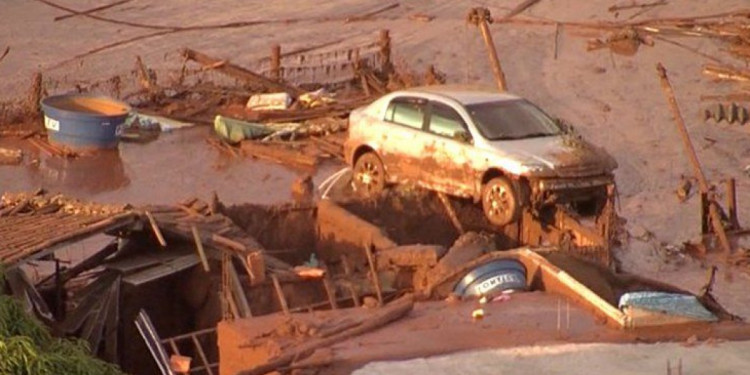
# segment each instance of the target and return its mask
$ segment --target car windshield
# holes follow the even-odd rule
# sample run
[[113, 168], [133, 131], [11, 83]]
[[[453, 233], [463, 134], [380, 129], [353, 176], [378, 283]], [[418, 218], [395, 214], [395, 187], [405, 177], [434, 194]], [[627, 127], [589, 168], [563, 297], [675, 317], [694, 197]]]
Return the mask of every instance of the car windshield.
[[467, 105], [466, 108], [472, 119], [484, 137], [490, 140], [504, 140], [551, 136], [560, 134], [561, 130], [553, 119], [529, 101], [518, 98], [518, 100], [507, 100]]

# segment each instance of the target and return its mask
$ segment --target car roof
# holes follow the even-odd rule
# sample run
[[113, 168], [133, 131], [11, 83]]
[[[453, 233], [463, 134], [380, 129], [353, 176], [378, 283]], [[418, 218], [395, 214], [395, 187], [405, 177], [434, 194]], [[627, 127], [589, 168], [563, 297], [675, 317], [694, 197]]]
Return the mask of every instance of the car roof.
[[411, 88], [399, 91], [398, 94], [418, 94], [423, 93], [437, 95], [452, 99], [464, 105], [468, 105], [473, 104], [496, 101], [517, 100], [521, 97], [508, 93], [499, 92], [495, 89], [482, 86], [460, 85], [434, 85], [432, 86], [424, 86]]

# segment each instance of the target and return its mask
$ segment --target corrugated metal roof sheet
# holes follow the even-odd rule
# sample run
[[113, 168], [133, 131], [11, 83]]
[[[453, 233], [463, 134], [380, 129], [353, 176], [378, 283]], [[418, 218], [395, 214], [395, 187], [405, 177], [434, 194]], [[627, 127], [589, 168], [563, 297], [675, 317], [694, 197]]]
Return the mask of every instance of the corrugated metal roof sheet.
[[123, 281], [128, 284], [135, 286], [138, 286], [173, 274], [197, 265], [200, 261], [196, 254], [189, 254], [174, 258], [154, 267], [149, 268], [143, 271], [123, 277]]

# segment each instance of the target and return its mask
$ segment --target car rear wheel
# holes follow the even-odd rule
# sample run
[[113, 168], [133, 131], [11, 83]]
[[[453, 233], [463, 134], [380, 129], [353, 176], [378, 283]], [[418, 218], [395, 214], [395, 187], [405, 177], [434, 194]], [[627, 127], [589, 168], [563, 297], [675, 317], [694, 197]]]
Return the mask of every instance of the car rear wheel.
[[509, 180], [503, 177], [495, 177], [486, 183], [483, 188], [482, 195], [482, 204], [484, 213], [489, 222], [498, 226], [504, 226], [514, 222], [518, 219], [521, 209], [520, 199], [518, 193]]
[[384, 190], [385, 184], [385, 172], [383, 164], [377, 155], [372, 152], [367, 152], [358, 158], [354, 165], [352, 179], [353, 187], [356, 193], [363, 197], [370, 198], [378, 196]]

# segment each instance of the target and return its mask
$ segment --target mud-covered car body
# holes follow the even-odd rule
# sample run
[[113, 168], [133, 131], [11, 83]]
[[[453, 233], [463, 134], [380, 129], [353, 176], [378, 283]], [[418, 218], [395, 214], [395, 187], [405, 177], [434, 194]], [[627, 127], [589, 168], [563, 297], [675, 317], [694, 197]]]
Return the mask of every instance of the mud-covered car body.
[[481, 89], [457, 86], [431, 86], [390, 93], [370, 104], [351, 112], [349, 120], [349, 134], [344, 146], [345, 157], [349, 165], [354, 165], [359, 157], [368, 152], [376, 154], [384, 164], [386, 183], [413, 183], [423, 187], [452, 195], [480, 200], [484, 184], [494, 177], [503, 176], [521, 185], [527, 201], [545, 202], [563, 199], [585, 199], [591, 192], [613, 182], [613, 171], [618, 165], [605, 151], [563, 131], [557, 123], [532, 103], [518, 96]]

